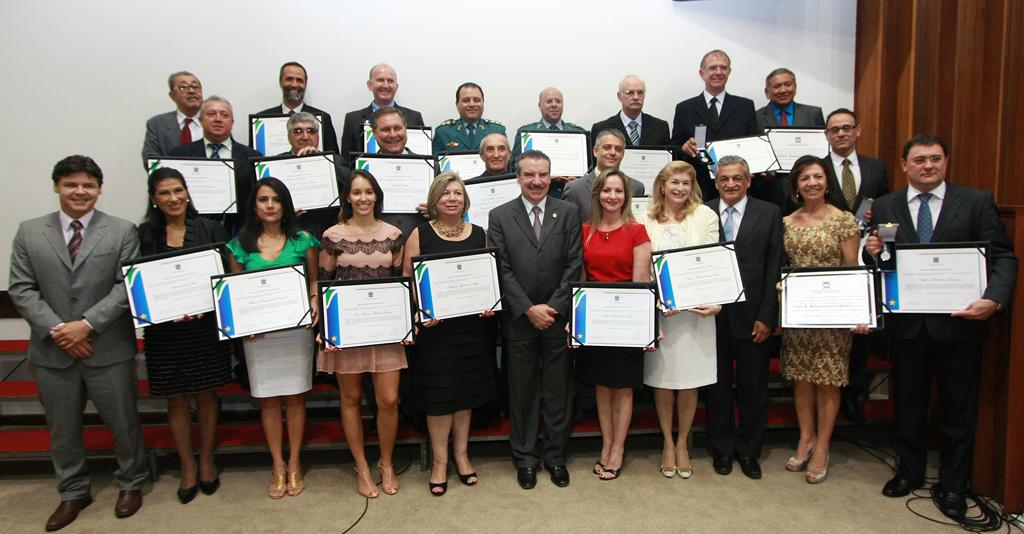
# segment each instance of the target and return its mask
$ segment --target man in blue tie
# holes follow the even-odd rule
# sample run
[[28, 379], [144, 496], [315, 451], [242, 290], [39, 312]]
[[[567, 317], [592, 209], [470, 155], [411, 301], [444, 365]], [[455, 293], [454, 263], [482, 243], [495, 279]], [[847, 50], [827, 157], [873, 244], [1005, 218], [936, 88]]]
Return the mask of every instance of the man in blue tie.
[[[901, 165], [908, 179], [907, 187], [879, 198], [872, 206], [873, 220], [879, 224], [898, 223], [896, 243], [988, 242], [989, 278], [981, 298], [950, 314], [896, 313], [887, 315], [885, 333], [890, 337], [895, 408], [891, 440], [899, 461], [896, 475], [883, 486], [882, 494], [891, 497], [903, 497], [924, 484], [926, 464], [929, 396], [934, 376], [938, 385], [940, 427], [942, 435], [938, 481], [932, 489], [932, 494], [941, 511], [950, 518], [961, 519], [966, 511], [965, 493], [970, 480], [979, 391], [981, 344], [987, 332], [986, 320], [1005, 308], [1013, 292], [1019, 264], [1001, 223], [992, 193], [946, 182], [949, 152], [944, 141], [937, 136], [924, 134], [913, 137], [903, 147]], [[878, 236], [869, 236], [865, 248], [867, 254], [878, 255], [883, 245]]]

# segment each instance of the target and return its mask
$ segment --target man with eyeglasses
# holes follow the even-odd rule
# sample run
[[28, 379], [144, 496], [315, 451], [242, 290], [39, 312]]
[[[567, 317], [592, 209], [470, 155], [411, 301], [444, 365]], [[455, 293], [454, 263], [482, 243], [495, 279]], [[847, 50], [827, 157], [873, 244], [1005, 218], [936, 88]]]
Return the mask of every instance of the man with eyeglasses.
[[[595, 123], [591, 128], [590, 132], [595, 133], [610, 129], [614, 129], [623, 133], [626, 141], [626, 146], [664, 146], [670, 144], [668, 122], [643, 112], [646, 93], [646, 85], [644, 81], [635, 75], [626, 75], [620, 82], [616, 95], [621, 104], [621, 110], [616, 114], [603, 121]], [[597, 139], [591, 141], [596, 145]]]
[[147, 159], [168, 155], [172, 149], [178, 146], [191, 143], [203, 137], [203, 129], [199, 122], [199, 110], [203, 100], [202, 85], [196, 76], [187, 71], [179, 71], [168, 76], [169, 96], [176, 105], [176, 110], [152, 116], [146, 123], [146, 131], [142, 153], [143, 164], [145, 168]]
[[[872, 201], [889, 193], [889, 180], [884, 162], [858, 154], [856, 147], [861, 130], [854, 112], [845, 108], [838, 108], [827, 116], [825, 133], [830, 145], [830, 152], [823, 160], [826, 166], [831, 168], [829, 191], [829, 202], [841, 209], [855, 214], [865, 199]], [[865, 419], [860, 401], [867, 392], [867, 363], [870, 347], [870, 335], [854, 335], [849, 358], [849, 385], [841, 389], [840, 413], [847, 421], [864, 423]], [[870, 208], [864, 213], [864, 223], [870, 223], [872, 215]]]
[[726, 92], [726, 87], [731, 71], [731, 59], [724, 51], [715, 49], [705, 54], [700, 63], [699, 74], [704, 83], [704, 90], [698, 95], [677, 104], [673, 122], [672, 145], [680, 149], [682, 158], [694, 166], [698, 175], [698, 182], [707, 201], [719, 195], [711, 179], [708, 167], [698, 156], [698, 151], [706, 147], [697, 147], [694, 134], [697, 126], [706, 126], [706, 142], [739, 137], [758, 135], [761, 131], [758, 126], [752, 100]]
[[282, 65], [279, 72], [279, 82], [282, 93], [282, 103], [259, 112], [260, 115], [269, 114], [286, 114], [291, 115], [301, 112], [308, 112], [315, 117], [319, 116], [322, 123], [323, 152], [338, 152], [338, 143], [330, 114], [305, 103], [306, 88], [308, 77], [306, 69], [297, 62], [291, 61]]

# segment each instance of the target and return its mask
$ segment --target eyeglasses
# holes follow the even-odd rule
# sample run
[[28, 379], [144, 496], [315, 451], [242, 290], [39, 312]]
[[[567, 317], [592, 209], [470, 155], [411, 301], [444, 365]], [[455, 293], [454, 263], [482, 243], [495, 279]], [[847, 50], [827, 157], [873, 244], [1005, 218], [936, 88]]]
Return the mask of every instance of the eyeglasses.
[[847, 133], [852, 131], [858, 127], [859, 125], [854, 124], [854, 125], [835, 126], [827, 129], [828, 132], [834, 135], [842, 132]]
[[192, 84], [182, 84], [175, 87], [175, 91], [176, 90], [183, 93], [188, 92], [191, 90], [197, 91], [197, 92], [201, 91], [201, 85], [197, 83]]
[[311, 135], [318, 133], [317, 129], [312, 127], [304, 128], [296, 127], [298, 128], [293, 128], [289, 131], [294, 135], [301, 135], [304, 133]]

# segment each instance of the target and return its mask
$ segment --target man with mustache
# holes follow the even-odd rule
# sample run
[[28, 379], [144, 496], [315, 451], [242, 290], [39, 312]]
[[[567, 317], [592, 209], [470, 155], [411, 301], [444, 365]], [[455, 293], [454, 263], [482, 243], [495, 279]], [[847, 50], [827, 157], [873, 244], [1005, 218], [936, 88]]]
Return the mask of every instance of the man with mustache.
[[292, 114], [305, 111], [315, 116], [319, 116], [322, 122], [321, 131], [321, 136], [323, 140], [323, 152], [338, 152], [338, 143], [330, 114], [305, 103], [305, 97], [308, 78], [306, 69], [300, 63], [292, 61], [282, 65], [279, 72], [279, 82], [282, 92], [282, 104], [263, 110], [258, 114]]
[[196, 76], [187, 71], [179, 71], [168, 76], [169, 96], [176, 106], [176, 110], [152, 116], [146, 123], [146, 131], [142, 152], [143, 164], [148, 170], [147, 159], [168, 155], [172, 149], [180, 145], [188, 144], [203, 137], [203, 129], [199, 122], [199, 110], [203, 100], [202, 85]]
[[511, 151], [507, 137], [502, 133], [494, 133], [487, 135], [481, 142], [480, 151], [480, 156], [485, 166], [485, 171], [478, 177], [488, 177], [509, 174], [509, 167]]

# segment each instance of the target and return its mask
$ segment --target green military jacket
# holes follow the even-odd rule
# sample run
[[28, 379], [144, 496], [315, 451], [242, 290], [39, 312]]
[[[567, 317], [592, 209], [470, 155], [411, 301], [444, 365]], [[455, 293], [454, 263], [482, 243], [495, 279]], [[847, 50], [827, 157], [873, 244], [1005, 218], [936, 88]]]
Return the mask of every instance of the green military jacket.
[[477, 127], [472, 137], [470, 137], [466, 123], [461, 119], [450, 119], [443, 122], [434, 129], [433, 150], [435, 155], [441, 152], [446, 152], [478, 150], [482, 139], [487, 135], [494, 133], [506, 134], [505, 126], [496, 121], [482, 118], [477, 121]]

